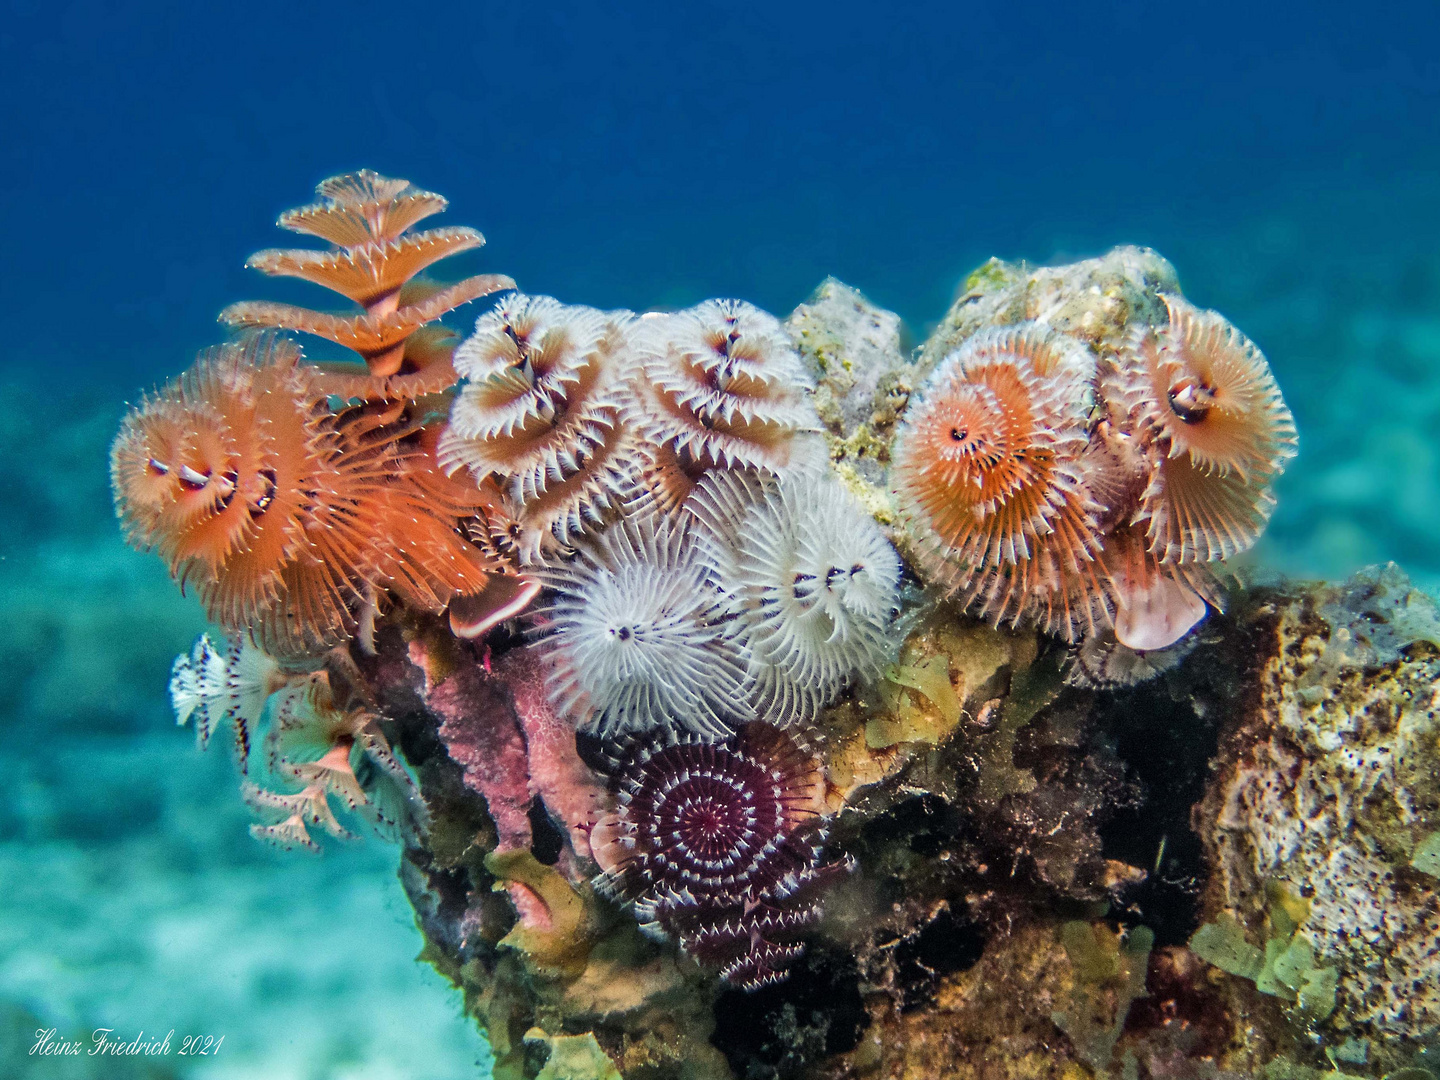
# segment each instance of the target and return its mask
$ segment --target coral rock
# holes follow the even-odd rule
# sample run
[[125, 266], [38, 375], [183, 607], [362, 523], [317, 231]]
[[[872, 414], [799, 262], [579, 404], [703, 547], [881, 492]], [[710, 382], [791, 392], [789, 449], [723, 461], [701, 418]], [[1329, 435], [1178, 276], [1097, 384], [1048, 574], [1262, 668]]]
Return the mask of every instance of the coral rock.
[[830, 277], [784, 323], [816, 387], [815, 402], [835, 468], [858, 493], [873, 515], [885, 521], [889, 516], [885, 479], [890, 438], [897, 418], [915, 387], [913, 364], [904, 345], [906, 333], [898, 315], [874, 305], [858, 291]]
[[1333, 1022], [1344, 1031], [1423, 1043], [1440, 1035], [1440, 916], [1432, 882], [1409, 870], [1412, 854], [1436, 826], [1435, 806], [1440, 805], [1440, 629], [1434, 602], [1417, 592], [1393, 566], [1364, 572], [1343, 585], [1319, 589], [1311, 601], [1291, 600], [1277, 613], [1257, 711], [1236, 734], [1199, 816], [1217, 872], [1209, 894], [1213, 906], [1252, 918], [1266, 906], [1266, 883], [1277, 883], [1310, 902], [1301, 929], [1318, 963], [1338, 968], [1338, 1007]]

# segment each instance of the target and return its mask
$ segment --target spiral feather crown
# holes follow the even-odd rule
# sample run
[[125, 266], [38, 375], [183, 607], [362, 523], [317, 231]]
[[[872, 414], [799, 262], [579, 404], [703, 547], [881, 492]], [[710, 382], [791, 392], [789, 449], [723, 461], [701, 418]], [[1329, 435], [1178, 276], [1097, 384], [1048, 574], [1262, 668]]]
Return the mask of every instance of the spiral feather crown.
[[1068, 640], [1112, 632], [1119, 644], [1140, 652], [1168, 648], [1219, 604], [1219, 591], [1206, 565], [1244, 551], [1256, 541], [1275, 503], [1269, 487], [1295, 452], [1294, 423], [1259, 350], [1221, 317], [1165, 295], [1166, 323], [1136, 326], [1122, 347], [1099, 363], [1085, 341], [1031, 323], [977, 332], [937, 366], [897, 433], [890, 479], [925, 572], [982, 616], [1015, 624], [1025, 619]]
[[1095, 377], [1095, 360], [1084, 346], [1032, 324], [981, 332], [940, 363], [897, 435], [891, 474], [898, 506], [918, 536], [925, 569], [983, 615], [1016, 623], [1027, 617], [1066, 637], [1075, 637], [1103, 617], [1104, 590], [1095, 569], [1101, 508], [1087, 485], [1082, 469]]
[[244, 302], [227, 307], [219, 318], [230, 326], [286, 329], [319, 336], [360, 354], [365, 370], [333, 370], [325, 392], [348, 398], [412, 398], [443, 390], [456, 380], [450, 360], [454, 337], [418, 332], [450, 310], [495, 291], [514, 287], [514, 281], [502, 275], [476, 275], [446, 286], [416, 276], [437, 262], [484, 245], [483, 235], [469, 227], [450, 227], [410, 233], [411, 226], [447, 208], [444, 197], [412, 187], [408, 182], [364, 170], [327, 179], [316, 188], [321, 201], [281, 214], [279, 226], [331, 242], [332, 250], [274, 249], [255, 253], [246, 265], [268, 275], [299, 278], [344, 296], [362, 309], [361, 314], [330, 314], [282, 303]]
[[774, 471], [792, 464], [797, 436], [820, 428], [808, 395], [811, 383], [788, 336], [775, 318], [743, 301], [713, 300], [671, 315], [645, 316], [635, 337], [634, 417], [647, 440], [704, 467], [750, 467]]
[[541, 579], [556, 594], [553, 604], [542, 613], [545, 646], [553, 671], [551, 686], [557, 711], [602, 736], [659, 728], [688, 729], [719, 736], [749, 714], [744, 625], [736, 616], [732, 600], [717, 584], [714, 568], [683, 524], [654, 518], [637, 522], [624, 520], [580, 547], [576, 559], [541, 571]]
[[839, 481], [825, 471], [793, 471], [778, 479], [745, 472], [723, 471], [706, 476], [688, 505], [722, 578], [734, 590], [748, 629], [748, 666], [757, 690], [756, 714], [781, 727], [811, 720], [850, 684], [874, 680], [898, 648], [893, 625], [899, 613], [900, 561], [874, 521]]
[[250, 633], [267, 651], [290, 655], [322, 650], [351, 637], [363, 612], [389, 590], [420, 609], [441, 611], [453, 596], [480, 591], [498, 566], [493, 557], [468, 542], [457, 532], [460, 519], [485, 512], [483, 493], [454, 486], [437, 471], [422, 425], [405, 404], [351, 407], [332, 414], [297, 346], [272, 334], [208, 350], [190, 371], [141, 403], [123, 422], [111, 455], [117, 510], [132, 545], [157, 548], [182, 584], [196, 587], [211, 619], [235, 631]]
[[1168, 323], [1155, 329], [1141, 328], [1134, 333], [1109, 384], [1139, 438], [1150, 447], [1156, 468], [1142, 498], [1141, 519], [1145, 520], [1149, 549], [1166, 562], [1190, 563], [1220, 560], [1247, 550], [1260, 536], [1274, 508], [1270, 486], [1296, 452], [1297, 438], [1293, 418], [1259, 349], [1217, 313], [1198, 310], [1182, 299], [1166, 296]]
[[781, 980], [803, 949], [802, 935], [819, 920], [824, 889], [854, 866], [849, 860], [824, 863], [825, 822], [818, 812], [824, 788], [818, 761], [787, 735], [765, 724], [751, 723], [721, 742], [665, 732], [620, 743], [610, 764], [612, 809], [602, 816], [592, 834], [595, 853], [604, 871], [595, 883], [603, 891], [631, 905], [637, 916], [654, 934], [673, 936], [684, 950], [718, 969], [723, 980], [750, 991]]
[[536, 562], [588, 531], [614, 520], [641, 467], [642, 449], [622, 414], [630, 315], [562, 304], [550, 298], [516, 294], [477, 320], [475, 332], [456, 352], [456, 369], [468, 380], [452, 406], [449, 425], [439, 445], [439, 460], [452, 474], [464, 468], [479, 482], [493, 477], [504, 489], [518, 548], [526, 562]]

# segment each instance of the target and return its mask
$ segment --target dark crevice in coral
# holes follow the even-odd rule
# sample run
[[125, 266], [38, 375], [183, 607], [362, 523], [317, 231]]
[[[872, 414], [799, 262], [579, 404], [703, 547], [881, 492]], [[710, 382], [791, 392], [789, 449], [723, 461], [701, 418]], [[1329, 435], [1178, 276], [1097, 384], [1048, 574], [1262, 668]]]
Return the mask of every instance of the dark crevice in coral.
[[408, 660], [406, 639], [398, 626], [386, 625], [376, 633], [376, 653], [370, 656], [351, 648], [351, 658], [363, 675], [384, 717], [383, 726], [390, 741], [416, 769], [431, 760], [449, 762], [449, 756], [425, 703], [423, 692], [423, 674]]
[[847, 952], [821, 942], [812, 942], [806, 954], [793, 966], [788, 981], [753, 992], [729, 989], [721, 993], [714, 1006], [716, 1026], [710, 1042], [725, 1055], [736, 1077], [745, 1080], [791, 1080], [804, 1074], [807, 1065], [829, 1056], [850, 1051], [858, 1045], [869, 1020], [859, 989], [856, 962]]
[[558, 862], [567, 838], [551, 817], [543, 801], [538, 795], [531, 799], [527, 812], [532, 832], [531, 852], [539, 863], [553, 866]]
[[543, 1039], [532, 1039], [524, 1042], [522, 1054], [523, 1066], [523, 1077], [535, 1077], [543, 1070], [553, 1053], [548, 1042]]
[[[1087, 700], [1063, 696], [1021, 731], [1012, 754], [1015, 767], [1034, 778], [1034, 787], [993, 800], [983, 798], [968, 778], [963, 778], [951, 799], [929, 792], [906, 799], [863, 825], [856, 836], [841, 838], [846, 850], [857, 857], [875, 882], [873, 895], [889, 925], [901, 938], [915, 933], [934, 916], [936, 902], [943, 901], [989, 927], [1007, 926], [1041, 907], [1055, 911], [1103, 899], [1105, 869], [1097, 827], [1116, 807], [1129, 807], [1138, 800], [1138, 789], [1108, 746], [1096, 739]], [[960, 761], [961, 772], [975, 767], [971, 761]]]
[[594, 733], [583, 731], [576, 731], [575, 739], [577, 755], [588, 768], [600, 775], [608, 775], [613, 768], [613, 761], [606, 749], [606, 741]]
[[[1225, 719], [1236, 710], [1243, 685], [1235, 680], [1234, 658], [1218, 656], [1220, 646], [1203, 642], [1180, 668], [1150, 682], [1097, 697], [1096, 720], [1144, 794], [1137, 805], [1121, 808], [1099, 828], [1105, 857], [1145, 870], [1146, 880], [1126, 891], [1124, 908], [1116, 913], [1125, 923], [1145, 925], [1154, 931], [1156, 947], [1184, 945], [1199, 925], [1200, 892], [1207, 873], [1203, 844], [1191, 825], [1191, 809], [1203, 798]], [[1227, 651], [1234, 648], [1237, 633], [1227, 624], [1224, 638]]]
[[952, 845], [963, 821], [962, 815], [943, 798], [931, 792], [902, 802], [890, 815], [875, 821], [869, 829], [873, 838], [883, 845], [898, 835], [905, 837], [907, 845], [913, 853], [930, 859]]
[[978, 963], [984, 952], [985, 937], [980, 928], [947, 908], [942, 911], [918, 933], [900, 942], [895, 951], [896, 978], [902, 988], [901, 1012], [907, 1012], [934, 1002], [937, 982], [944, 976], [964, 971]]

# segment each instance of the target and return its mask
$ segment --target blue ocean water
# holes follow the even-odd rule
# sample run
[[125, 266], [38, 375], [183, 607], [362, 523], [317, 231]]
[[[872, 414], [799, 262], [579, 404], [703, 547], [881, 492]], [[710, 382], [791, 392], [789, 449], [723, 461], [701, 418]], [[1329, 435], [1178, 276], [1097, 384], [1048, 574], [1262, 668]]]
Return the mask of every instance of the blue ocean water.
[[255, 848], [221, 754], [198, 755], [172, 723], [162, 694], [170, 660], [204, 624], [194, 605], [177, 597], [158, 561], [123, 547], [110, 510], [104, 455], [125, 398], [181, 369], [220, 333], [214, 314], [232, 300], [293, 295], [242, 268], [247, 254], [282, 241], [273, 219], [330, 173], [368, 166], [448, 195], [451, 221], [481, 227], [490, 245], [460, 268], [509, 272], [525, 289], [604, 307], [677, 306], [708, 296], [741, 296], [783, 315], [832, 273], [903, 315], [916, 341], [942, 315], [962, 275], [991, 255], [1043, 262], [1093, 255], [1121, 241], [1151, 244], [1173, 261], [1192, 300], [1222, 310], [1266, 350], [1300, 427], [1303, 452], [1279, 486], [1280, 506], [1258, 558], [1282, 570], [1328, 576], [1393, 557], [1433, 591], [1440, 578], [1440, 11], [1433, 4], [1026, 4], [1022, 5], [494, 4], [437, 5], [9, 3], [0, 22], [0, 293], [9, 301], [0, 510], [0, 1011], [67, 1028], [190, 1029], [230, 1040], [223, 1054], [182, 1068], [190, 1076], [364, 1076], [473, 1076], [485, 1050], [436, 976], [410, 962], [420, 945], [382, 844], [332, 850], [316, 863]]

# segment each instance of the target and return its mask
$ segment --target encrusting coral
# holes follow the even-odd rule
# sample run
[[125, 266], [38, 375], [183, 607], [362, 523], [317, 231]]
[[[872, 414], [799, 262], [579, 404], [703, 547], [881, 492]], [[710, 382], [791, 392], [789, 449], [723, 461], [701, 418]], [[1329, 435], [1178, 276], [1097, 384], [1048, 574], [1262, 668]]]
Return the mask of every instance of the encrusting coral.
[[[1245, 1011], [1259, 981], [1234, 986], [1183, 947], [1222, 897], [1248, 928], [1256, 874], [1304, 885], [1357, 876], [1318, 865], [1319, 835], [1294, 839], [1286, 784], [1348, 748], [1343, 732], [1317, 748], [1286, 726], [1290, 700], [1324, 712], [1327, 689], [1389, 662], [1410, 694], [1390, 767], [1410, 778], [1423, 672], [1393, 650], [1426, 646], [1416, 603], [1364, 603], [1405, 645], [1347, 623], [1308, 667], [1264, 637], [1291, 601], [1239, 591], [1223, 614], [1214, 565], [1255, 542], [1296, 435], [1260, 353], [1217, 315], [1189, 308], [1163, 259], [1135, 248], [1057, 269], [991, 263], [977, 272], [917, 356], [905, 356], [898, 320], [834, 281], [785, 323], [737, 299], [635, 317], [512, 292], [480, 314], [463, 344], [437, 317], [510, 281], [492, 274], [441, 287], [419, 272], [481, 242], [473, 229], [411, 230], [445, 200], [366, 171], [322, 183], [320, 203], [283, 215], [281, 225], [333, 242], [335, 250], [259, 253], [251, 265], [340, 291], [364, 311], [336, 317], [278, 304], [236, 304], [224, 318], [248, 329], [128, 414], [111, 454], [117, 509], [130, 542], [157, 550], [223, 629], [175, 662], [171, 700], [203, 745], [229, 720], [256, 837], [305, 850], [353, 834], [352, 817], [403, 845], [401, 875], [427, 942], [424, 957], [462, 988], [505, 1080], [576, 1071], [667, 1080], [1056, 1075], [1198, 1076], [1252, 1068], [1278, 1051], [1313, 1062], [1318, 1031], [1365, 1023], [1404, 1039], [1433, 1033], [1430, 1006], [1407, 1015], [1357, 987], [1369, 953], [1332, 935], [1333, 904], [1315, 897], [1270, 966], [1304, 1038]], [[1349, 866], [1400, 865], [1393, 902], [1414, 908], [1396, 950], [1413, 967], [1434, 918], [1410, 880], [1440, 869], [1440, 820], [1405, 798], [1379, 816], [1350, 799]], [[276, 329], [315, 334], [358, 351], [367, 368], [310, 363]], [[1209, 782], [1222, 834], [1209, 881], [1189, 811]], [[1207, 768], [1223, 727], [1229, 740], [1218, 773]]]
[[1261, 939], [1314, 952], [1307, 970], [1329, 969], [1331, 1024], [1350, 1035], [1431, 1041], [1440, 1036], [1440, 913], [1433, 880], [1412, 868], [1413, 856], [1440, 823], [1440, 616], [1432, 599], [1418, 592], [1394, 565], [1362, 572], [1346, 582], [1275, 604], [1263, 646], [1270, 658], [1259, 674], [1258, 705], [1217, 759], [1212, 787], [1197, 812], [1215, 870], [1205, 902], [1211, 922], [1239, 916], [1242, 926], [1274, 921], [1277, 891], [1303, 901], [1303, 917]]
[[905, 330], [897, 314], [878, 308], [857, 291], [832, 277], [823, 282], [812, 298], [797, 308], [784, 323], [816, 388], [814, 402], [834, 471], [847, 481], [876, 519], [888, 524], [892, 517], [884, 484], [893, 427], [914, 389], [912, 364], [904, 344]]

